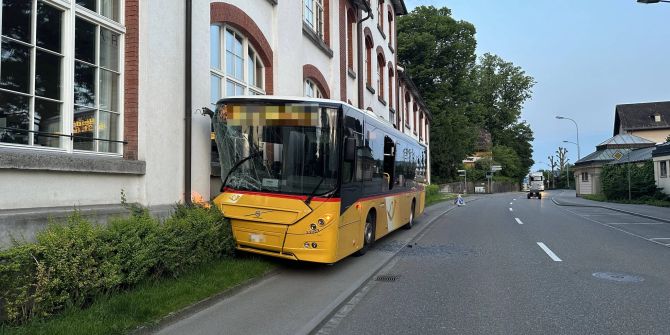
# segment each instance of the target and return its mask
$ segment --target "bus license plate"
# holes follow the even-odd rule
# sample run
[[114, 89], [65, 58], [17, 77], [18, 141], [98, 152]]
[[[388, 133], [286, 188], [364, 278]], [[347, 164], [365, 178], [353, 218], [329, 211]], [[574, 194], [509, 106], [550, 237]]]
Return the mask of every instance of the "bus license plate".
[[263, 234], [258, 234], [250, 233], [249, 235], [249, 239], [251, 242], [260, 243], [265, 241], [265, 238]]

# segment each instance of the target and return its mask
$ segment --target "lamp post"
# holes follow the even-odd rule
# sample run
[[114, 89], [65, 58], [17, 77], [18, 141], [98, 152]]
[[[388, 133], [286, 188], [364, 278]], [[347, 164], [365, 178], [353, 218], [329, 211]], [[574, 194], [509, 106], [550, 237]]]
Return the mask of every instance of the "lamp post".
[[570, 118], [562, 116], [556, 116], [556, 119], [560, 119], [563, 120], [563, 119], [572, 121], [575, 124], [577, 136], [577, 144], [576, 142], [578, 153], [578, 160], [581, 159], [580, 153], [579, 136], [579, 132], [578, 125], [576, 121]]

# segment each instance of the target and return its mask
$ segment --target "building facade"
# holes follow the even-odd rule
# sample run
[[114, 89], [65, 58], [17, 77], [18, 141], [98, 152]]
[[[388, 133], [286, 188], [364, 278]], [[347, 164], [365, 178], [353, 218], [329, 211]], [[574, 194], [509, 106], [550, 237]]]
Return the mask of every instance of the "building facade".
[[121, 197], [160, 212], [198, 192], [206, 198], [217, 193], [217, 176], [213, 176], [210, 119], [197, 111], [224, 96], [262, 94], [321, 97], [344, 101], [362, 109], [368, 109], [406, 133], [428, 144], [430, 116], [414, 86], [397, 62], [396, 18], [407, 12], [402, 0], [264, 0], [192, 1], [192, 8], [176, 1], [102, 0], [1, 0], [2, 59], [0, 65], [0, 188], [0, 245], [12, 239], [31, 238], [34, 231], [44, 225], [47, 217], [56, 217], [76, 206], [94, 216], [120, 212]]
[[629, 134], [644, 138], [657, 143], [665, 143], [670, 136], [670, 102], [667, 101], [663, 102], [655, 102], [645, 103], [625, 104], [617, 105], [615, 109], [614, 136], [621, 134]]

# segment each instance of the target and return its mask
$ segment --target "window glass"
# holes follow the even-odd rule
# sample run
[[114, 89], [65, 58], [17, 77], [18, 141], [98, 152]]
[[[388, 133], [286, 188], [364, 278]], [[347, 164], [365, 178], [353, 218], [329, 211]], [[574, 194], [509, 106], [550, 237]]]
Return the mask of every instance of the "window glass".
[[36, 53], [35, 78], [35, 95], [60, 100], [61, 96], [61, 63], [62, 57], [45, 51], [37, 50]]
[[77, 5], [79, 5], [88, 9], [92, 11], [97, 12], [97, 0], [76, 0]]
[[251, 48], [249, 48], [248, 53], [248, 62], [247, 60], [248, 68], [248, 78], [250, 79], [250, 83], [254, 85], [256, 84], [255, 80], [256, 76], [255, 70], [256, 72], [255, 59], [255, 54]]
[[[35, 103], [34, 124], [34, 130], [37, 131], [53, 133], [59, 133], [62, 128], [62, 121], [61, 112], [62, 104], [57, 102], [37, 98]], [[60, 137], [52, 135], [34, 133], [34, 143], [39, 146], [56, 147], [60, 147]]]
[[100, 108], [108, 111], [112, 111], [119, 112], [118, 104], [119, 80], [119, 75], [113, 72], [101, 69], [99, 74], [100, 78], [99, 86], [100, 94]]
[[211, 83], [210, 87], [211, 89], [210, 94], [211, 100], [210, 98], [211, 104], [215, 105], [218, 100], [219, 100], [221, 96], [220, 91], [221, 93], [221, 78], [215, 75], [211, 75]]
[[119, 45], [120, 35], [109, 30], [101, 27], [100, 32], [100, 66], [116, 71], [120, 70], [119, 69]]
[[210, 66], [215, 69], [221, 69], [221, 56], [220, 33], [220, 27], [215, 25], [210, 27]]
[[43, 48], [53, 51], [57, 53], [61, 53], [62, 43], [62, 11], [59, 10], [40, 1], [37, 4], [37, 24], [36, 45]]
[[96, 129], [96, 120], [95, 116], [96, 112], [95, 108], [75, 106], [73, 127], [72, 134], [76, 137], [73, 139], [74, 145], [74, 149], [79, 150], [88, 150], [90, 151], [95, 150], [95, 144], [93, 140]]
[[95, 67], [77, 61], [75, 62], [74, 83], [74, 100], [75, 104], [89, 106], [95, 106], [95, 74], [96, 70]]
[[118, 22], [119, 20], [119, 15], [120, 7], [119, 0], [100, 0], [100, 5], [101, 7], [100, 14], [108, 18]]
[[2, 0], [2, 35], [28, 43], [30, 43], [31, 33], [32, 1], [22, 0]]
[[95, 59], [96, 27], [94, 24], [79, 18], [77, 18], [75, 24], [75, 58], [95, 65]]
[[[30, 117], [29, 112], [29, 108], [30, 98], [22, 95], [7, 93], [3, 92], [0, 96], [0, 127], [14, 128], [28, 130]], [[0, 141], [5, 143], [28, 144], [29, 136], [27, 132], [13, 131], [6, 129], [0, 129]]]
[[[119, 117], [118, 114], [100, 111], [97, 126], [100, 139], [111, 140], [116, 140], [119, 138], [118, 129], [118, 121]], [[99, 145], [98, 151], [105, 152], [118, 152], [118, 142], [109, 142], [101, 141], [97, 144]]]
[[29, 93], [30, 73], [30, 60], [31, 48], [20, 43], [3, 40], [1, 44], [1, 50], [0, 67], [2, 70], [0, 73], [0, 88], [11, 90], [24, 93]]

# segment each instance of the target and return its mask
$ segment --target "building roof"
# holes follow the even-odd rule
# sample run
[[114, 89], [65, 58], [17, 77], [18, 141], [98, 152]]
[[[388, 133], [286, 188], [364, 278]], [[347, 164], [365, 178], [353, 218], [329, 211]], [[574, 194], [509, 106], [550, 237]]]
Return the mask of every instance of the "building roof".
[[596, 146], [596, 150], [612, 149], [627, 148], [638, 148], [653, 147], [656, 143], [634, 135], [628, 134], [620, 134], [612, 137], [601, 143]]
[[618, 160], [613, 160], [607, 164], [619, 164], [640, 162], [647, 161], [652, 159], [652, 153], [655, 149], [655, 147], [647, 147], [649, 148], [644, 148], [631, 150], [627, 150], [627, 152], [622, 158]]
[[410, 77], [405, 73], [405, 69], [401, 66], [397, 66], [397, 71], [399, 79], [404, 82], [412, 93], [415, 99], [418, 104], [426, 114], [427, 118], [432, 122], [432, 115], [426, 105], [418, 89]]
[[626, 155], [630, 149], [601, 149], [603, 150], [598, 150], [578, 160], [574, 165], [577, 166], [600, 162], [604, 164], [611, 161], [615, 159], [615, 154], [619, 151], [622, 155]]
[[[663, 102], [655, 102], [617, 105], [615, 109], [615, 118], [613, 135], [618, 135], [621, 128], [625, 131], [634, 130], [661, 129], [666, 129], [670, 128], [670, 100]], [[660, 120], [656, 121], [656, 115], [660, 116]]]
[[652, 153], [652, 157], [669, 156], [670, 156], [670, 142], [667, 142], [667, 143], [657, 146], [655, 150]]
[[408, 13], [407, 9], [403, 0], [390, 0], [394, 8], [396, 15], [404, 15]]

